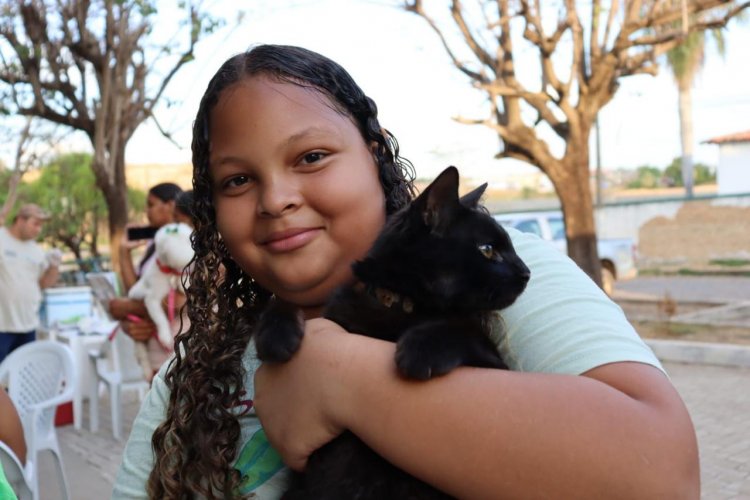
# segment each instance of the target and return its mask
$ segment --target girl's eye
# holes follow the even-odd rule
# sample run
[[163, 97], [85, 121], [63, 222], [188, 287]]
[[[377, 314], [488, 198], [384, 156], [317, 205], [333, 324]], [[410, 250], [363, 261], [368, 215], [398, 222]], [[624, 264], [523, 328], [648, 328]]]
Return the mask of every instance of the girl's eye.
[[223, 188], [233, 188], [238, 187], [245, 184], [249, 181], [249, 177], [244, 175], [241, 175], [230, 178], [223, 183]]
[[493, 247], [488, 244], [484, 244], [486, 245], [479, 245], [478, 248], [480, 252], [485, 258], [490, 259], [493, 257], [494, 251]]
[[305, 154], [302, 159], [302, 162], [306, 164], [310, 164], [315, 163], [321, 160], [325, 157], [325, 154], [321, 152], [312, 152]]

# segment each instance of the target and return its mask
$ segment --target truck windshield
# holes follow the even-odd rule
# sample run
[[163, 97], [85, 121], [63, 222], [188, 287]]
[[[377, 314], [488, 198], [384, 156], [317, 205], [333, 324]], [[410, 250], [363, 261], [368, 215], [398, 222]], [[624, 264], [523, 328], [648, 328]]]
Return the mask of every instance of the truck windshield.
[[565, 229], [564, 222], [562, 218], [549, 218], [549, 224], [552, 237], [552, 240], [565, 239]]

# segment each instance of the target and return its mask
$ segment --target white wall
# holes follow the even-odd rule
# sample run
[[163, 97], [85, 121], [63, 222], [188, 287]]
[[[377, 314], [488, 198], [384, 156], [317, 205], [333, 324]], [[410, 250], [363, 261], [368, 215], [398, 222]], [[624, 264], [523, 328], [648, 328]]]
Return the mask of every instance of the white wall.
[[[641, 226], [653, 218], [659, 216], [673, 218], [684, 203], [709, 203], [713, 205], [723, 205], [743, 207], [750, 207], [750, 186], [748, 186], [743, 195], [714, 197], [702, 197], [687, 201], [683, 198], [652, 201], [643, 202], [643, 201], [607, 205], [595, 210], [595, 216], [598, 238], [632, 238], [637, 244], [639, 230]], [[750, 163], [745, 167], [750, 176]]]
[[750, 192], [750, 143], [729, 143], [720, 145], [720, 158], [717, 173], [718, 194], [721, 195], [741, 193], [746, 193]]

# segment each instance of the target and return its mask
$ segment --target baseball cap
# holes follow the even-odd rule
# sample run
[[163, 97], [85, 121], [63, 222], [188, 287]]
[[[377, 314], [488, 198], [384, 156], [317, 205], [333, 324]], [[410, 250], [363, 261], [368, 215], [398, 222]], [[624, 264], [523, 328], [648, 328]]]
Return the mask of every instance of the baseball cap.
[[30, 217], [34, 217], [43, 220], [48, 220], [51, 216], [39, 206], [33, 203], [29, 203], [21, 206], [17, 212], [17, 216], [26, 218]]

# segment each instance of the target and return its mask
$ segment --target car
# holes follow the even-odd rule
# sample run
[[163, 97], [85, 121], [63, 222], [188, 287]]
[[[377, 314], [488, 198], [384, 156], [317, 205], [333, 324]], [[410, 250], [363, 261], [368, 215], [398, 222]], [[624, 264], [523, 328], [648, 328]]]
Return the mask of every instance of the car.
[[[637, 275], [636, 260], [636, 246], [634, 241], [628, 238], [597, 239], [597, 247], [602, 269], [602, 287], [608, 295], [612, 295], [615, 280], [632, 278]], [[511, 227], [522, 232], [535, 234], [541, 238], [550, 242], [563, 253], [567, 253], [567, 245], [563, 215], [561, 211], [540, 211], [538, 212], [528, 212], [493, 214], [494, 219], [505, 227]]]

